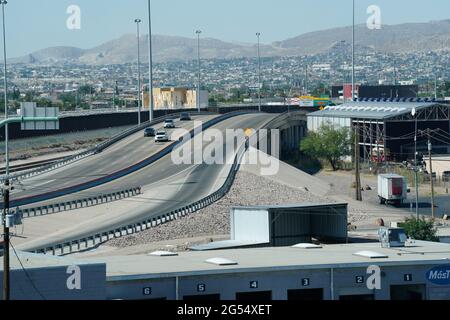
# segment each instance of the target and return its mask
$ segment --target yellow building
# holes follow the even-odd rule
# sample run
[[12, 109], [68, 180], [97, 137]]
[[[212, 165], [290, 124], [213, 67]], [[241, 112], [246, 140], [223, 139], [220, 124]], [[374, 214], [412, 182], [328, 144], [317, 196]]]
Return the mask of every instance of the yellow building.
[[[168, 88], [154, 88], [153, 91], [155, 110], [176, 109], [197, 108], [197, 90], [190, 90], [187, 88], [182, 88], [170, 87]], [[201, 107], [208, 107], [208, 91], [200, 91], [200, 103]], [[148, 92], [144, 92], [144, 108], [149, 108], [149, 97]]]

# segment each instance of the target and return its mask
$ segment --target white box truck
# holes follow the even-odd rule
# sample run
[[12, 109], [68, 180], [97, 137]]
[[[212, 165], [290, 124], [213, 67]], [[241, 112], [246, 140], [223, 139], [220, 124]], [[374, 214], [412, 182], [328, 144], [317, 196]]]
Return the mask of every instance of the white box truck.
[[380, 204], [386, 204], [401, 205], [407, 198], [408, 189], [407, 185], [407, 181], [405, 177], [395, 174], [379, 174], [378, 177], [378, 196], [380, 200]]

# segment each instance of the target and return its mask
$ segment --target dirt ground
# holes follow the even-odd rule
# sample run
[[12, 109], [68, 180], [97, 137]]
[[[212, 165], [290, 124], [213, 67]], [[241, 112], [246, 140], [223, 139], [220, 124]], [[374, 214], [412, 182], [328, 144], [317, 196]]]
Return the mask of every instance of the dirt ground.
[[[363, 201], [359, 202], [355, 201], [355, 189], [352, 187], [354, 179], [354, 173], [341, 171], [337, 172], [327, 171], [322, 171], [315, 176], [330, 184], [331, 187], [330, 196], [343, 200], [348, 201], [351, 207], [359, 208], [362, 214], [368, 216], [379, 217], [389, 221], [392, 218], [398, 217], [403, 219], [405, 217], [416, 214], [415, 207], [415, 189], [411, 188], [407, 201], [400, 207], [380, 205], [377, 192], [377, 177], [373, 175], [363, 174], [361, 178], [362, 187], [366, 190], [362, 191]], [[435, 207], [436, 218], [440, 218], [445, 214], [450, 214], [450, 195], [445, 193], [445, 187], [436, 188]], [[419, 214], [422, 216], [431, 216], [431, 195], [429, 183], [419, 185]], [[363, 219], [359, 222], [368, 227], [370, 226], [370, 220]]]

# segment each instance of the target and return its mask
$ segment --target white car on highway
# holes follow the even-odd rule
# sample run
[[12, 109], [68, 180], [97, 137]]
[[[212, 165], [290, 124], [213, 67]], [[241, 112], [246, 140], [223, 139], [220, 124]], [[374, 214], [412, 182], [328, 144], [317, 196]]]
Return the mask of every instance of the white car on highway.
[[173, 119], [166, 119], [164, 123], [164, 128], [175, 128], [175, 123]]
[[169, 141], [169, 138], [166, 132], [164, 131], [158, 131], [156, 134], [155, 138], [155, 142], [165, 142]]

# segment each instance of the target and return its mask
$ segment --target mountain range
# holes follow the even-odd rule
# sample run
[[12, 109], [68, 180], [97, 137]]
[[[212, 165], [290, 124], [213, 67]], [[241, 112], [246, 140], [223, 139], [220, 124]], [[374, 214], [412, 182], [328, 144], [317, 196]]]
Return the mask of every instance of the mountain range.
[[[376, 51], [389, 53], [396, 52], [423, 52], [446, 49], [450, 49], [450, 19], [425, 23], [411, 23], [396, 25], [385, 25], [379, 30], [369, 30], [366, 25], [357, 25], [355, 31], [357, 46], [370, 48]], [[10, 63], [77, 63], [91, 65], [119, 64], [137, 61], [136, 47], [137, 40], [135, 35], [129, 34], [90, 49], [83, 49], [72, 47], [51, 47], [31, 53], [23, 57], [10, 59]], [[351, 27], [342, 27], [308, 33], [289, 39], [268, 44], [261, 45], [261, 56], [300, 56], [324, 53], [343, 41], [351, 43]], [[159, 35], [154, 35], [152, 41], [154, 58], [155, 62], [186, 61], [197, 59], [197, 40], [193, 38]], [[231, 43], [211, 38], [201, 38], [201, 56], [205, 59], [219, 59], [249, 57], [254, 57], [256, 53], [256, 44]], [[140, 37], [142, 61], [148, 61], [148, 35]]]

